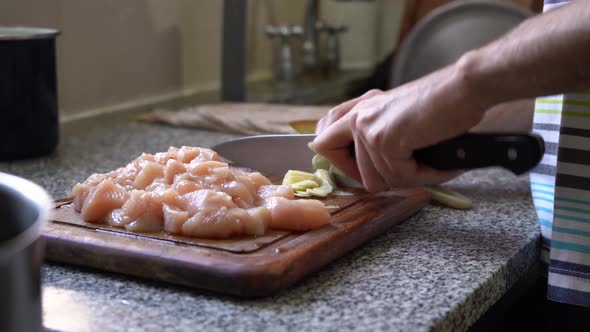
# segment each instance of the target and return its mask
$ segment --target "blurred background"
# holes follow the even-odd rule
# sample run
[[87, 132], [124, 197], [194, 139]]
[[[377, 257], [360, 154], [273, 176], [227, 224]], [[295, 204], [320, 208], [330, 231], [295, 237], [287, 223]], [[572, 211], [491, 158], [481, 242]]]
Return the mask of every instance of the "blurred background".
[[[60, 117], [64, 121], [84, 115], [140, 108], [144, 109], [206, 94], [213, 95], [212, 100], [219, 98], [222, 68], [222, 35], [224, 24], [224, 1], [220, 0], [52, 0], [4, 0], [0, 6], [0, 25], [8, 26], [17, 25], [52, 27], [62, 31], [57, 40], [58, 50], [57, 56]], [[385, 78], [391, 56], [398, 43], [417, 21], [438, 6], [451, 1], [411, 1], [395, 0], [349, 1], [323, 0], [317, 2], [318, 22], [323, 22], [327, 28], [343, 28], [336, 33], [338, 40], [336, 71], [348, 81], [356, 81], [358, 85], [344, 89], [339, 85], [339, 98], [292, 100], [288, 98], [262, 98], [268, 95], [268, 89], [276, 89], [276, 81], [296, 81], [302, 78], [279, 79], [281, 61], [285, 61], [285, 51], [276, 36], [272, 37], [269, 29], [284, 26], [294, 28], [289, 40], [292, 75], [296, 76], [301, 73], [303, 33], [312, 1], [248, 0], [245, 11], [245, 78], [248, 101], [266, 101], [303, 103], [332, 102], [371, 87], [384, 87], [387, 83]], [[513, 1], [518, 4], [536, 11], [540, 8], [534, 0]], [[333, 75], [322, 75], [323, 80], [338, 79]]]

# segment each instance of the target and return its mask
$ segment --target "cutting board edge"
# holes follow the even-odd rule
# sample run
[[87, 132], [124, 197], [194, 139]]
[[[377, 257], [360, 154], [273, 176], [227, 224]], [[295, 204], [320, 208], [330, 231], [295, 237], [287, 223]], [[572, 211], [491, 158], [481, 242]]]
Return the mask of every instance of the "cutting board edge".
[[[405, 221], [429, 203], [431, 195], [423, 189], [416, 189], [415, 195], [406, 197], [401, 204], [396, 204], [394, 214], [383, 214], [360, 224], [354, 230], [348, 230], [345, 236], [337, 237], [334, 242], [327, 238], [320, 238], [318, 243], [306, 242], [307, 246], [314, 246], [313, 249], [306, 251], [308, 255], [318, 254], [311, 262], [301, 255], [294, 255], [283, 267], [278, 274], [278, 278], [256, 279], [257, 283], [248, 285], [248, 296], [256, 297], [272, 295], [297, 283], [310, 274], [319, 270], [338, 258], [342, 257], [354, 249], [362, 245], [371, 239], [380, 235], [385, 231]], [[304, 242], [306, 235], [302, 235], [293, 240]], [[269, 275], [265, 276], [274, 277]]]
[[[72, 247], [72, 242], [59, 237], [55, 232], [42, 234], [47, 242], [47, 260], [88, 267], [150, 280], [169, 282], [174, 284], [245, 297], [262, 297], [272, 295], [300, 281], [308, 275], [318, 270], [391, 227], [400, 223], [429, 203], [430, 195], [422, 189], [416, 189], [397, 204], [397, 214], [388, 218], [381, 216], [360, 224], [356, 229], [360, 229], [362, 236], [350, 231], [337, 239], [338, 250], [334, 250], [334, 242], [329, 242], [329, 238], [315, 238], [316, 242], [306, 242], [306, 237], [312, 237], [317, 234], [313, 232], [302, 234], [290, 235], [276, 242], [287, 246], [285, 252], [270, 256], [270, 259], [262, 260], [253, 253], [239, 254], [210, 249], [156, 242], [152, 252], [147, 255], [141, 247], [134, 251], [129, 249], [128, 245], [117, 247], [111, 242], [109, 246], [101, 245], [100, 240], [105, 241], [113, 234], [101, 234], [88, 229], [88, 237], [83, 236]], [[102, 261], [87, 259], [87, 255], [78, 254], [78, 250], [98, 250], [106, 254], [107, 259]], [[190, 256], [195, 250], [206, 252], [209, 258], [204, 261], [190, 261]], [[307, 251], [307, 256], [296, 255], [292, 247], [301, 246], [301, 242], [313, 248]], [[233, 256], [241, 256], [242, 265], [228, 264], [227, 258]], [[318, 256], [310, 264], [306, 264], [309, 254]], [[199, 282], [190, 276], [199, 275]], [[150, 268], [154, 266], [159, 266], [158, 271]], [[73, 226], [59, 225], [66, 228]], [[138, 266], [146, 269], [138, 270]]]

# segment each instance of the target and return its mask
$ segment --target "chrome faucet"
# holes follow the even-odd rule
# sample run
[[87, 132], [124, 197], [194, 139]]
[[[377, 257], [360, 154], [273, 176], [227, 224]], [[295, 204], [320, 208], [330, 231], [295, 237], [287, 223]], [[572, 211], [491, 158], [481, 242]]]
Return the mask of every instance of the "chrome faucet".
[[317, 67], [319, 63], [318, 48], [318, 36], [316, 27], [318, 23], [319, 9], [319, 0], [308, 0], [305, 12], [303, 35], [303, 52], [302, 61], [305, 69], [311, 69]]
[[[328, 74], [338, 71], [340, 60], [340, 47], [338, 39], [340, 34], [346, 30], [346, 26], [325, 24], [319, 17], [320, 6], [320, 0], [308, 0], [305, 9], [303, 27], [299, 26], [266, 26], [266, 35], [274, 40], [274, 64], [273, 66], [276, 80], [291, 80], [303, 73], [317, 73]], [[290, 43], [293, 37], [298, 37], [302, 39], [301, 48], [301, 62], [296, 65], [293, 62], [293, 58]], [[320, 34], [326, 34], [326, 39], [320, 39]]]

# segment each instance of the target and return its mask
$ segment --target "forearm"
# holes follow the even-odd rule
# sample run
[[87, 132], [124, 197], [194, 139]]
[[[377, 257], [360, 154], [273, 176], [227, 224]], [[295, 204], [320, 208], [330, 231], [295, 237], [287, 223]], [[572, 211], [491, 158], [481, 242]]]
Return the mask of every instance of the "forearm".
[[476, 86], [471, 88], [484, 98], [487, 106], [518, 99], [582, 90], [590, 87], [590, 25], [590, 1], [579, 0], [547, 13], [528, 20], [500, 39], [480, 49], [467, 53], [456, 64], [467, 83]]
[[509, 132], [528, 131], [531, 129], [532, 125], [534, 106], [534, 100], [530, 99], [521, 100], [500, 104], [486, 111], [482, 121], [469, 131], [476, 132]]

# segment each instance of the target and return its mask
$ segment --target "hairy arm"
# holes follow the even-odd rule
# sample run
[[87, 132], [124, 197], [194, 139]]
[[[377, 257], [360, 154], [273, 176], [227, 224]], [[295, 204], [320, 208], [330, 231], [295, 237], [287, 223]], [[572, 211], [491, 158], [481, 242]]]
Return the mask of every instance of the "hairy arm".
[[489, 103], [494, 105], [506, 101], [580, 90], [590, 88], [590, 1], [579, 0], [528, 20], [500, 39], [482, 48], [465, 54], [457, 63], [465, 73], [465, 78], [472, 81], [479, 90], [488, 92]]
[[534, 109], [534, 99], [524, 99], [522, 100], [508, 102], [497, 105], [486, 111], [482, 119], [475, 127], [471, 128], [470, 132], [507, 132], [528, 131], [532, 129], [532, 125]]

